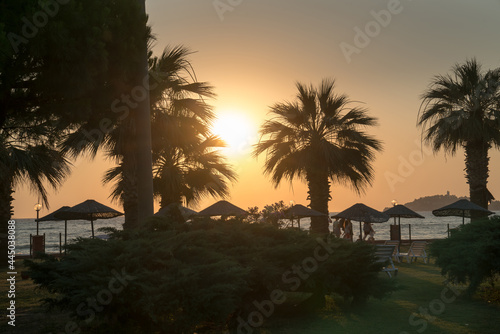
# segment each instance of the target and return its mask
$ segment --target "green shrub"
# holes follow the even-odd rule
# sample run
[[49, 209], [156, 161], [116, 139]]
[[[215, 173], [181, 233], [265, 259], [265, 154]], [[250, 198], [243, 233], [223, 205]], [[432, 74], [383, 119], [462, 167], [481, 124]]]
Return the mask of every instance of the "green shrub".
[[482, 282], [489, 278], [493, 278], [496, 274], [500, 273], [500, 217], [496, 216], [488, 220], [482, 220], [461, 226], [451, 234], [449, 238], [433, 242], [430, 247], [430, 255], [436, 258], [436, 264], [441, 267], [442, 274], [448, 277], [449, 279], [458, 283], [467, 283], [468, 287], [466, 291], [469, 296], [473, 294]]
[[283, 219], [287, 218], [285, 211], [291, 207], [286, 205], [282, 200], [269, 205], [265, 205], [263, 209], [259, 211], [258, 207], [250, 207], [246, 210], [250, 213], [246, 220], [251, 223], [268, 223], [280, 228], [285, 228], [286, 225]]
[[[148, 221], [142, 230], [128, 231], [115, 231], [109, 240], [81, 239], [70, 248], [67, 256], [60, 260], [48, 259], [40, 263], [28, 262], [34, 282], [56, 294], [57, 298], [46, 301], [50, 304], [72, 312], [79, 327], [105, 331], [120, 328], [125, 332], [148, 332], [191, 333], [198, 327], [207, 323], [235, 328], [263, 303], [272, 308], [272, 313], [281, 307], [306, 308], [323, 304], [325, 294], [337, 293], [352, 301], [366, 301], [370, 296], [381, 297], [393, 289], [378, 275], [381, 265], [375, 262], [371, 246], [363, 243], [353, 244], [339, 239], [323, 240], [313, 238], [305, 232], [294, 229], [280, 229], [269, 224], [250, 224], [239, 221], [197, 221], [190, 223], [172, 223], [160, 217]], [[292, 293], [301, 293], [305, 296], [312, 296], [307, 302], [291, 305], [284, 301]], [[284, 291], [279, 303], [269, 304], [278, 291]], [[264, 319], [272, 314], [263, 314]]]

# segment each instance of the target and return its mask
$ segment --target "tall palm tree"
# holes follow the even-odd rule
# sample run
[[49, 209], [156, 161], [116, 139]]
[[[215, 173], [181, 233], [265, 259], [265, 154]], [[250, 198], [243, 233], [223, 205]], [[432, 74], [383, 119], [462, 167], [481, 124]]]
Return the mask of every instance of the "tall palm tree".
[[[203, 98], [215, 96], [212, 87], [196, 80], [191, 64], [187, 59], [192, 52], [184, 46], [166, 48], [160, 57], [150, 58], [150, 71], [152, 80], [150, 86], [155, 88], [150, 91], [151, 115], [154, 185], [154, 192], [163, 207], [173, 202], [178, 203], [193, 204], [208, 195], [223, 197], [228, 194], [228, 183], [235, 180], [235, 173], [215, 149], [225, 146], [222, 141], [210, 134], [210, 125], [215, 116], [212, 109]], [[131, 178], [123, 160], [118, 166], [108, 171], [102, 181], [107, 182], [115, 182], [112, 197], [121, 200], [125, 205], [130, 192], [126, 190]], [[119, 136], [109, 142], [109, 155], [120, 158], [121, 152], [120, 142], [127, 140]]]
[[492, 199], [487, 187], [487, 183], [489, 172], [489, 162], [488, 151], [493, 146], [497, 148], [500, 146], [500, 68], [483, 72], [476, 59], [471, 59], [462, 64], [456, 64], [452, 69], [452, 74], [436, 76], [432, 81], [430, 87], [422, 94], [422, 103], [418, 118], [418, 125], [422, 127], [424, 140], [432, 145], [432, 149], [436, 152], [442, 149], [454, 156], [458, 148], [465, 148], [465, 170], [471, 201], [485, 208], [489, 207], [487, 202]]
[[[192, 51], [182, 46], [170, 47], [169, 45], [159, 57], [153, 57], [152, 52], [149, 53], [149, 82], [147, 86], [149, 94], [153, 145], [152, 150], [154, 155], [160, 150], [159, 146], [166, 142], [170, 143], [183, 142], [186, 146], [192, 140], [195, 144], [200, 140], [199, 136], [209, 136], [210, 121], [215, 117], [211, 108], [202, 98], [214, 96], [213, 88], [206, 83], [198, 82], [188, 58]], [[109, 112], [109, 104], [102, 110], [96, 108], [95, 115], [88, 123], [84, 124], [69, 134], [62, 145], [64, 151], [76, 156], [86, 152], [93, 158], [100, 148], [105, 150], [107, 154], [117, 162], [121, 183], [120, 190], [125, 216], [124, 228], [137, 226], [138, 220], [138, 209], [137, 156], [131, 153], [136, 152], [136, 123], [131, 109], [131, 113]], [[99, 123], [103, 118], [113, 121], [105, 132], [101, 131], [94, 135], [88, 135], [95, 133]], [[110, 171], [111, 175], [105, 176], [104, 180], [118, 180], [112, 176], [115, 172]], [[180, 118], [184, 124], [180, 127]], [[122, 103], [119, 108], [124, 108]]]
[[[256, 157], [266, 151], [265, 173], [271, 175], [274, 185], [278, 186], [283, 178], [291, 181], [297, 178], [307, 183], [311, 209], [328, 214], [328, 203], [330, 199], [330, 181], [349, 185], [359, 193], [372, 182], [373, 170], [371, 166], [375, 152], [382, 149], [381, 142], [365, 133], [363, 128], [376, 125], [376, 119], [368, 116], [366, 110], [358, 106], [352, 106], [352, 101], [344, 94], [335, 94], [335, 80], [323, 80], [319, 88], [307, 87], [297, 82], [298, 93], [296, 102], [278, 103], [271, 107], [272, 118], [262, 125], [260, 131], [262, 138], [253, 150]], [[314, 217], [311, 222], [311, 231], [318, 233], [328, 233], [328, 217]]]

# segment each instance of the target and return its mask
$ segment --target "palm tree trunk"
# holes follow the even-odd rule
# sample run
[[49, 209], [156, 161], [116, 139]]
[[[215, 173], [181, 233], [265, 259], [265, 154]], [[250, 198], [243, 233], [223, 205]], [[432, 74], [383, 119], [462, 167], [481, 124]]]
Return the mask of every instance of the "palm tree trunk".
[[330, 197], [329, 190], [330, 192], [330, 186], [327, 171], [308, 171], [306, 177], [308, 185], [309, 191], [308, 191], [311, 209], [327, 214], [323, 217], [311, 217], [311, 233], [325, 234], [329, 233], [328, 213], [329, 215], [328, 204]]
[[136, 161], [137, 157], [136, 153], [137, 149], [136, 140], [136, 123], [131, 119], [127, 119], [121, 124], [120, 133], [121, 140], [119, 150], [122, 156], [123, 190], [122, 197], [125, 220], [123, 227], [125, 229], [131, 229], [138, 226], [138, 199], [137, 174]]
[[12, 201], [13, 201], [12, 193], [13, 195], [12, 182], [6, 177], [2, 176], [0, 184], [1, 184], [0, 191], [0, 267], [4, 268], [3, 267], [7, 266], [8, 244], [8, 222], [11, 218], [13, 213]]
[[487, 143], [482, 143], [468, 142], [465, 146], [465, 169], [467, 182], [469, 185], [470, 197], [470, 201], [486, 209], [488, 208], [487, 181], [489, 174], [489, 162], [488, 151], [490, 147]]
[[[149, 93], [148, 91], [143, 100], [137, 101], [138, 106], [135, 110], [135, 115], [137, 127], [137, 159], [136, 163], [137, 169], [137, 180], [138, 178], [137, 189], [138, 194], [137, 203], [138, 220], [142, 220], [153, 215], [154, 211], [153, 192], [152, 159], [151, 118]], [[140, 47], [142, 48], [141, 53], [141, 60], [138, 65], [138, 73], [137, 82], [139, 86], [144, 84], [142, 83], [148, 80], [148, 58], [147, 41], [145, 39]], [[142, 12], [146, 15], [145, 4], [145, 0], [138, 0]]]
[[123, 207], [125, 216], [124, 229], [130, 229], [134, 228], [138, 226], [138, 198], [137, 179], [135, 161], [135, 154], [128, 152], [123, 155], [122, 161], [123, 171], [123, 195], [122, 193]]

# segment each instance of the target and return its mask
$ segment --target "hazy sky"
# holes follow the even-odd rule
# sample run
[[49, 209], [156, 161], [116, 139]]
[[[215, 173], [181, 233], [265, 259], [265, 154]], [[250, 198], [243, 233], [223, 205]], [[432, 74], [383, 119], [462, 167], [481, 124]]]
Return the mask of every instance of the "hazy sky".
[[[379, 121], [379, 126], [368, 131], [384, 142], [384, 151], [374, 160], [375, 178], [372, 186], [359, 196], [350, 189], [334, 184], [331, 189], [330, 211], [340, 211], [357, 202], [362, 202], [382, 211], [394, 199], [401, 203], [423, 196], [450, 192], [457, 195], [468, 195], [468, 186], [465, 182], [463, 152], [459, 151], [454, 157], [431, 153], [427, 147], [420, 147], [420, 131], [416, 126], [420, 97], [434, 75], [447, 73], [454, 64], [475, 56], [485, 69], [500, 67], [500, 0], [461, 1], [457, 0], [345, 1], [321, 0], [219, 0], [147, 0], [147, 9], [156, 38], [155, 53], [159, 54], [165, 46], [182, 44], [197, 52], [190, 57], [199, 81], [212, 83], [218, 96], [211, 103], [222, 119], [243, 119], [248, 126], [242, 131], [244, 138], [227, 154], [239, 175], [239, 180], [232, 188], [230, 201], [244, 208], [269, 204], [281, 200], [308, 204], [305, 185], [297, 181], [292, 185], [284, 183], [276, 190], [262, 171], [263, 156], [258, 161], [250, 157], [249, 148], [257, 139], [256, 131], [267, 115], [269, 106], [277, 102], [293, 100], [296, 93], [295, 82], [319, 84], [323, 78], [335, 78], [337, 91], [348, 94], [353, 100], [361, 101]], [[103, 187], [100, 181], [109, 164], [100, 157], [92, 162], [82, 159], [75, 162], [74, 172], [59, 191], [50, 193], [51, 210], [92, 198], [121, 210], [119, 204], [109, 202], [109, 187]], [[15, 192], [15, 218], [33, 217], [37, 197], [22, 187]], [[489, 190], [500, 199], [500, 151], [491, 150]], [[202, 209], [216, 200], [208, 199], [194, 209]], [[231, 128], [223, 123], [216, 128]], [[45, 207], [41, 215], [49, 213]]]

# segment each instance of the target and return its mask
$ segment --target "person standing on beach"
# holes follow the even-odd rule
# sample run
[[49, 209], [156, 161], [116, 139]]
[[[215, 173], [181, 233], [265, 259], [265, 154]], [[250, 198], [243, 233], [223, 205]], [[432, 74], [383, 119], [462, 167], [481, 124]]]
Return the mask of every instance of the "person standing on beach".
[[348, 218], [345, 222], [344, 227], [344, 236], [343, 234], [344, 239], [350, 239], [352, 242], [352, 224], [350, 220]]
[[340, 238], [341, 234], [341, 227], [340, 223], [339, 218], [335, 218], [335, 222], [334, 220], [333, 225], [332, 231], [333, 229], [333, 234], [338, 238]]
[[372, 229], [372, 227], [370, 223], [364, 222], [363, 225], [363, 229], [364, 235], [363, 240], [367, 240], [366, 239], [370, 233], [370, 232]]
[[365, 235], [364, 236], [363, 240], [367, 240], [366, 239], [368, 236], [368, 241], [374, 241], [374, 236], [375, 232], [371, 223], [369, 223], [365, 222], [363, 226], [363, 231]]
[[370, 242], [374, 241], [374, 236], [375, 232], [372, 226], [370, 224], [370, 229], [368, 241]]

